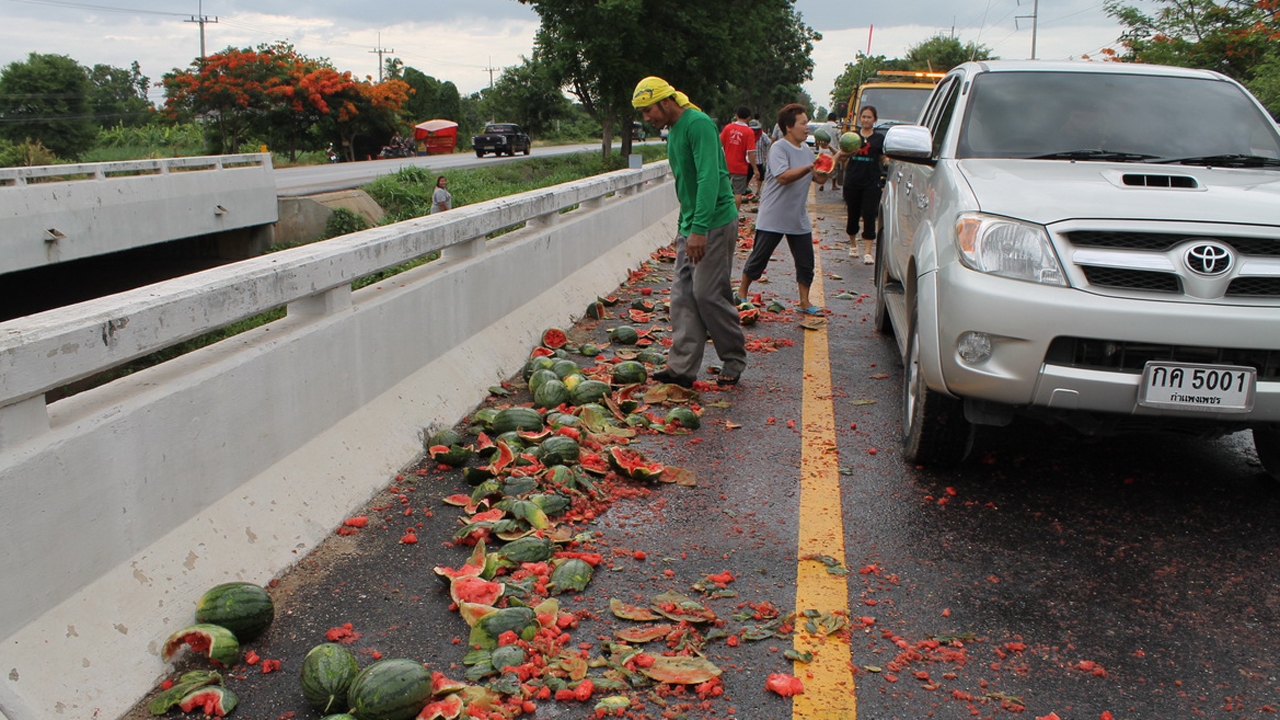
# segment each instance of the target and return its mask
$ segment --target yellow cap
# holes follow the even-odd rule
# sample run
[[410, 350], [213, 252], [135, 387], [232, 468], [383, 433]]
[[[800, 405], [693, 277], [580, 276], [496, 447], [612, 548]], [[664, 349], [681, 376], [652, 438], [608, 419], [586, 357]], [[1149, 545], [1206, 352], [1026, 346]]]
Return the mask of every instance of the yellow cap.
[[666, 81], [656, 76], [650, 76], [641, 80], [637, 85], [633, 93], [632, 103], [634, 108], [640, 109], [653, 105], [671, 96], [680, 107], [698, 109], [697, 106], [693, 105], [685, 94], [678, 91]]

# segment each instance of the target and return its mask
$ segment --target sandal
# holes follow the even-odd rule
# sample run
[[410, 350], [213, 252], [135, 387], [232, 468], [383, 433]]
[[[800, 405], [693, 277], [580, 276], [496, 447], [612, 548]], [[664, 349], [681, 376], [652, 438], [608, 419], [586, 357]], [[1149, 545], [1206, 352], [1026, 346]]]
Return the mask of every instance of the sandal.
[[715, 383], [718, 387], [729, 387], [736, 386], [738, 383], [740, 378], [737, 376], [721, 374], [716, 377]]
[[817, 306], [811, 306], [799, 310], [800, 313], [811, 316], [824, 316], [825, 312], [823, 309]]
[[666, 384], [674, 384], [687, 389], [693, 388], [694, 379], [681, 377], [671, 373], [669, 369], [664, 369], [656, 372], [650, 377], [659, 383]]

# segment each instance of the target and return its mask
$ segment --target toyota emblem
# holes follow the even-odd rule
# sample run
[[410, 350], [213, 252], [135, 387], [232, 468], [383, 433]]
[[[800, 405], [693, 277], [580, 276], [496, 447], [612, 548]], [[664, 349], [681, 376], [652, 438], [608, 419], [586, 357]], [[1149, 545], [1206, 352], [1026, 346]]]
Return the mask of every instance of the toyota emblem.
[[1184, 260], [1188, 268], [1196, 274], [1207, 276], [1217, 276], [1226, 273], [1231, 267], [1233, 263], [1233, 258], [1231, 250], [1222, 244], [1211, 242], [1199, 242], [1186, 251]]

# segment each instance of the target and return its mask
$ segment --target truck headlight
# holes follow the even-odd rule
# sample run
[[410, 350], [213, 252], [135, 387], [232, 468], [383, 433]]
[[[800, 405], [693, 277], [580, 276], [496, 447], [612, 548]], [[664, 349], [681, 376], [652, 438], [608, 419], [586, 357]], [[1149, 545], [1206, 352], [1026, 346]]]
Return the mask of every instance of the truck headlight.
[[1043, 226], [980, 213], [964, 213], [956, 220], [956, 240], [962, 263], [976, 271], [1014, 279], [1059, 286], [1066, 286], [1064, 273], [1053, 249], [1047, 231]]

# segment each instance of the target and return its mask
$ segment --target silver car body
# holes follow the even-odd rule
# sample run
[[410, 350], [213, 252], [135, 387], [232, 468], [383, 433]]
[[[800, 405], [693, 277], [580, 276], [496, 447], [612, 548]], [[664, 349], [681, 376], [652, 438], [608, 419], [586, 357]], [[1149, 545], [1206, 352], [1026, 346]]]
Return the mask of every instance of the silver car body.
[[[937, 86], [919, 126], [892, 127], [885, 141], [890, 157], [882, 203], [883, 236], [877, 251], [877, 327], [896, 336], [908, 370], [904, 430], [908, 460], [945, 462], [961, 460], [969, 447], [959, 436], [968, 424], [1004, 424], [1020, 413], [1062, 419], [1087, 432], [1172, 428], [1210, 435], [1252, 427], [1265, 465], [1280, 450], [1280, 264], [1280, 132], [1262, 107], [1235, 82], [1212, 72], [1114, 63], [987, 62], [962, 64]], [[1114, 125], [1110, 143], [1132, 147], [1080, 147], [1094, 154], [1040, 160], [1036, 130], [1014, 125], [1007, 112], [978, 129], [982, 111], [968, 107], [987, 74], [1048, 73], [1071, 89], [1141, 83], [1213, 82], [1213, 92], [1242, 93], [1259, 116], [1245, 151], [1262, 154], [1247, 161], [1172, 163], [1160, 155], [1158, 138]], [[1177, 402], [1139, 401], [1146, 372], [1163, 372], [1181, 362], [1189, 373], [1252, 367], [1257, 381], [1238, 375], [1243, 395], [1228, 401], [1241, 407], [1221, 411], [1210, 396], [1175, 394]], [[997, 258], [1000, 240], [973, 241], [985, 232], [987, 238], [1018, 237], [1017, 258]], [[1090, 103], [1090, 98], [1065, 99], [1024, 97], [1028, 108], [1039, 102]], [[936, 449], [932, 422], [946, 428]], [[1187, 153], [1180, 138], [1167, 144], [1176, 153]], [[1025, 152], [985, 150], [1023, 144]], [[949, 401], [964, 411], [937, 414]], [[1010, 266], [1015, 277], [983, 269]], [[1218, 125], [1210, 132], [1230, 134], [1233, 128]], [[1003, 135], [987, 142], [982, 130]], [[1029, 238], [1044, 237], [1038, 251]]]

